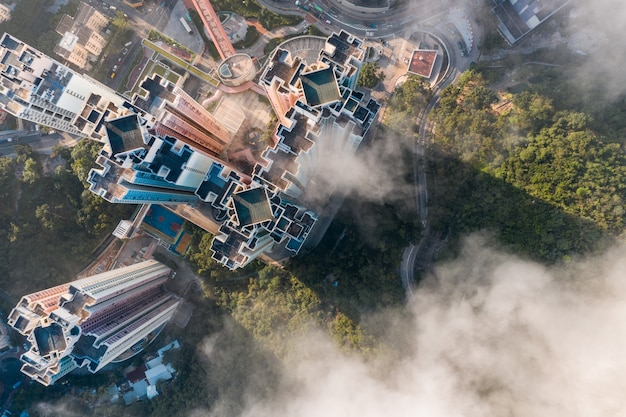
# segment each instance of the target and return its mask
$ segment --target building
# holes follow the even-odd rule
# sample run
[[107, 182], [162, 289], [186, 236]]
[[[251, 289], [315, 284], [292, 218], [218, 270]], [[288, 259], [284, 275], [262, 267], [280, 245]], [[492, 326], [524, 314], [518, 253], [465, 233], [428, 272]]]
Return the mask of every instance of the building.
[[158, 75], [154, 74], [142, 81], [140, 91], [133, 98], [134, 105], [143, 110], [153, 118], [149, 122], [154, 124], [154, 129], [161, 135], [169, 135], [208, 155], [220, 157], [232, 140], [232, 133], [212, 115], [178, 86]]
[[[89, 173], [90, 190], [112, 203], [187, 205], [208, 208], [210, 220], [218, 231], [211, 246], [214, 259], [231, 269], [236, 269], [263, 255], [277, 261], [298, 253], [304, 247], [325, 206], [319, 202], [337, 191], [332, 183], [317, 180], [324, 168], [323, 163], [330, 155], [335, 158], [354, 153], [374, 122], [380, 106], [376, 101], [355, 90], [360, 69], [366, 57], [366, 47], [361, 39], [342, 31], [326, 38], [308, 37], [292, 39], [275, 50], [260, 78], [260, 82], [279, 118], [272, 145], [263, 152], [260, 162], [245, 174], [229, 164], [226, 153], [234, 135], [223, 120], [218, 120], [179, 87], [157, 74], [149, 75], [141, 82], [139, 92], [128, 99], [73, 71], [6, 34], [0, 42], [0, 77], [0, 104], [13, 114], [72, 133], [78, 133], [104, 143], [96, 162], [100, 166]], [[315, 54], [296, 55], [284, 45], [298, 47], [297, 42], [316, 47]], [[136, 230], [136, 218], [120, 225], [116, 233], [124, 237]], [[329, 223], [334, 213], [324, 213]]]
[[109, 22], [107, 17], [88, 4], [80, 2], [75, 18], [64, 14], [55, 31], [63, 37], [54, 50], [55, 53], [62, 57], [68, 62], [74, 65], [80, 69], [91, 70], [92, 66], [91, 64], [97, 60], [103, 49], [106, 44], [106, 39], [102, 34]]
[[105, 272], [24, 296], [9, 315], [8, 324], [27, 338], [31, 348], [20, 357], [23, 362], [22, 372], [43, 385], [51, 385], [74, 369], [83, 367], [93, 373], [97, 372], [124, 353], [139, 351], [142, 343], [150, 334], [159, 330], [173, 315], [179, 302], [178, 298], [166, 291], [164, 287], [173, 271], [153, 259], [126, 267]]
[[408, 65], [407, 72], [413, 74], [418, 75], [426, 79], [430, 79], [432, 75], [436, 60], [438, 54], [436, 50], [429, 50], [417, 49], [413, 51], [410, 61]]
[[10, 20], [11, 18], [11, 10], [8, 6], [4, 4], [0, 4], [0, 22], [4, 22]]
[[104, 139], [105, 132], [104, 125], [105, 120], [133, 113], [138, 111], [125, 98], [106, 86], [88, 77], [79, 74], [10, 35], [5, 33], [0, 39], [0, 108], [17, 117], [58, 130], [100, 141]]
[[497, 17], [498, 21], [498, 29], [507, 42], [512, 45], [526, 36], [539, 25], [547, 20], [553, 15], [568, 4], [572, 0], [494, 0], [496, 5], [493, 10]]
[[198, 202], [195, 192], [203, 180], [214, 159], [189, 147], [186, 143], [166, 134], [159, 134], [157, 124], [151, 125], [137, 114], [133, 114], [108, 121], [105, 125], [106, 134], [105, 145], [96, 162], [103, 168], [92, 170], [89, 175], [90, 190], [112, 203], [124, 203], [139, 204], [156, 202], [174, 204]]

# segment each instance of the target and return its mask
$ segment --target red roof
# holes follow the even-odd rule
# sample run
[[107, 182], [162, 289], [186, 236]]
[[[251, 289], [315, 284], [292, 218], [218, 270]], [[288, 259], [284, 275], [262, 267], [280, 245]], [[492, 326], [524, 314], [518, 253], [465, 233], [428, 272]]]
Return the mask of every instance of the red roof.
[[437, 51], [433, 50], [415, 50], [412, 55], [410, 63], [409, 62], [408, 72], [427, 78], [431, 77], [437, 55]]
[[145, 377], [146, 366], [143, 364], [127, 374], [126, 375], [127, 379], [132, 383], [135, 383], [142, 380], [146, 378]]

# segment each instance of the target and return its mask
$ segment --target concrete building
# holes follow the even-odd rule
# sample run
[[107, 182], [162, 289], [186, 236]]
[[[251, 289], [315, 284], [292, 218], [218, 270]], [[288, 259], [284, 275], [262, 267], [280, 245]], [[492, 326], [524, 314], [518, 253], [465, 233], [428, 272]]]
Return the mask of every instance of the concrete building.
[[7, 21], [11, 19], [11, 10], [8, 6], [4, 4], [0, 4], [0, 22], [2, 22]]
[[105, 138], [104, 124], [105, 120], [129, 114], [137, 111], [126, 99], [104, 85], [86, 76], [78, 74], [70, 69], [10, 35], [5, 33], [0, 40], [0, 108], [17, 117], [55, 129], [101, 141]]
[[[16, 115], [72, 133], [78, 133], [103, 142], [104, 146], [96, 162], [101, 166], [89, 173], [90, 190], [112, 203], [202, 205], [210, 207], [211, 222], [219, 231], [212, 242], [213, 258], [231, 269], [241, 267], [264, 254], [277, 261], [298, 253], [305, 245], [323, 207], [315, 202], [308, 191], [319, 175], [321, 164], [327, 156], [339, 157], [354, 153], [369, 130], [380, 107], [377, 102], [354, 90], [366, 55], [366, 48], [362, 40], [342, 31], [325, 38], [290, 39], [286, 44], [296, 46], [296, 42], [318, 46], [314, 54], [297, 55], [280, 47], [273, 53], [259, 80], [279, 118], [272, 146], [266, 149], [259, 163], [247, 175], [228, 164], [226, 152], [234, 133], [176, 85], [156, 74], [146, 77], [141, 83], [140, 91], [131, 99], [120, 96], [100, 84], [74, 72], [6, 34], [0, 43], [1, 67], [0, 104]], [[137, 228], [134, 220], [120, 226], [115, 233], [126, 236]], [[334, 185], [317, 183], [317, 197], [322, 186], [329, 197], [335, 190]]]
[[102, 35], [109, 22], [107, 17], [88, 4], [80, 2], [75, 18], [64, 14], [55, 31], [63, 37], [55, 48], [54, 52], [62, 57], [68, 62], [81, 69], [87, 70], [91, 70], [93, 62], [97, 61], [98, 57], [106, 44], [106, 38]]
[[[307, 59], [297, 55], [289, 48], [278, 47], [273, 53], [264, 69], [259, 82], [264, 89], [269, 100], [280, 122], [285, 125], [289, 123], [289, 119], [285, 114], [300, 101], [310, 107], [317, 108], [340, 100], [339, 88], [355, 90], [357, 84], [359, 71], [365, 60], [366, 48], [362, 40], [343, 31], [330, 35], [323, 44], [323, 48], [314, 59]], [[291, 44], [295, 47], [308, 44], [317, 45], [317, 37], [301, 37], [301, 39], [292, 39], [286, 44]]]
[[23, 362], [22, 372], [43, 385], [50, 385], [76, 368], [84, 367], [94, 374], [121, 355], [129, 351], [139, 351], [142, 343], [148, 335], [159, 330], [173, 316], [179, 300], [163, 288], [172, 273], [170, 269], [156, 261], [150, 260], [119, 269], [113, 270], [24, 296], [9, 315], [8, 324], [26, 337], [31, 348], [20, 357]]
[[149, 114], [148, 121], [154, 125], [154, 129], [161, 135], [169, 135], [199, 150], [208, 155], [219, 157], [230, 144], [232, 137], [232, 133], [204, 108], [179, 87], [154, 73], [151, 77], [147, 77], [140, 85], [140, 92], [135, 95], [132, 100], [135, 106]]
[[557, 12], [570, 3], [571, 0], [494, 0], [495, 6], [492, 11], [497, 15], [498, 23], [498, 29], [507, 42], [511, 45], [519, 41], [526, 36], [539, 25], [547, 20]]

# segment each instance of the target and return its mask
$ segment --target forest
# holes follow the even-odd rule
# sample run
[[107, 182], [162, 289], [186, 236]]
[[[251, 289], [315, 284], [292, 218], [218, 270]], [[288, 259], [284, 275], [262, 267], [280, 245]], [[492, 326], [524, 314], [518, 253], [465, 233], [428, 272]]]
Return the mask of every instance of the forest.
[[91, 254], [101, 240], [110, 233], [119, 220], [128, 216], [135, 210], [133, 206], [112, 205], [87, 190], [86, 176], [95, 163], [95, 158], [101, 145], [95, 142], [84, 140], [71, 149], [59, 147], [49, 156], [39, 154], [27, 145], [14, 146], [15, 158], [0, 157], [0, 242], [3, 261], [0, 265], [0, 287], [12, 297], [11, 302], [3, 298], [2, 305], [4, 311], [10, 310], [22, 295], [71, 280], [91, 259]]
[[[624, 97], [603, 109], [575, 101], [575, 88], [552, 69], [529, 78], [529, 83], [514, 89], [492, 88], [499, 75], [480, 62], [441, 92], [429, 119], [432, 126], [426, 160], [429, 185], [429, 223], [448, 239], [444, 258], [456, 256], [464, 237], [473, 233], [489, 233], [494, 243], [512, 253], [549, 264], [566, 262], [573, 257], [600, 251], [624, 234], [626, 183]], [[415, 213], [414, 196], [387, 201], [368, 202], [349, 194], [321, 243], [279, 267], [254, 262], [240, 271], [230, 272], [210, 259], [211, 234], [190, 226], [194, 241], [185, 258], [202, 279], [203, 295], [191, 300], [195, 311], [187, 328], [167, 327], [164, 337], [182, 339], [182, 351], [171, 358], [178, 375], [173, 381], [159, 385], [160, 397], [127, 407], [117, 404], [88, 410], [80, 400], [67, 405], [76, 414], [152, 416], [182, 415], [200, 408], [210, 408], [218, 398], [238, 398], [240, 380], [265, 387], [258, 395], [265, 395], [275, 387], [280, 360], [293, 354], [294, 337], [319, 328], [345, 352], [372, 359], [384, 347], [384, 338], [365, 320], [371, 313], [404, 305], [405, 295], [397, 272], [404, 247], [419, 240], [422, 230]], [[88, 263], [92, 251], [122, 218], [128, 218], [136, 207], [109, 204], [88, 191], [85, 180], [101, 145], [83, 140], [72, 149], [58, 148], [48, 158], [23, 145], [15, 147], [16, 158], [0, 158], [0, 252], [5, 254], [0, 269], [0, 286], [12, 299], [1, 299], [3, 310], [10, 309], [22, 294], [69, 280]], [[389, 96], [383, 122], [371, 135], [368, 141], [415, 141], [423, 111], [434, 96], [427, 84], [417, 77], [410, 77]], [[246, 17], [256, 17], [268, 27], [286, 23], [263, 14], [255, 1], [236, 2], [224, 0], [216, 3], [219, 7], [237, 9]], [[25, 407], [35, 398], [54, 402], [66, 392], [61, 386], [49, 389], [28, 385], [14, 400]], [[120, 377], [119, 371], [90, 378], [71, 377], [74, 387], [106, 386]], [[409, 152], [398, 164], [408, 185], [413, 181], [412, 156]], [[208, 361], [206, 352], [209, 348], [230, 352], [218, 361]], [[32, 41], [17, 28], [5, 27], [26, 41]], [[377, 82], [377, 67], [371, 66], [370, 84]], [[50, 25], [37, 27], [43, 37], [54, 28]], [[77, 389], [76, 398], [88, 399], [89, 394]], [[38, 17], [17, 15], [22, 23]], [[252, 366], [264, 372], [250, 374]]]
[[581, 111], [566, 108], [531, 88], [516, 94], [491, 90], [479, 71], [467, 71], [455, 84], [443, 90], [439, 103], [432, 114], [436, 129], [432, 136], [428, 165], [432, 180], [431, 209], [433, 225], [456, 236], [480, 230], [488, 230], [511, 250], [540, 261], [551, 263], [564, 261], [577, 254], [586, 254], [600, 250], [624, 232], [624, 217], [626, 161], [620, 137], [607, 139], [594, 131], [591, 118]]

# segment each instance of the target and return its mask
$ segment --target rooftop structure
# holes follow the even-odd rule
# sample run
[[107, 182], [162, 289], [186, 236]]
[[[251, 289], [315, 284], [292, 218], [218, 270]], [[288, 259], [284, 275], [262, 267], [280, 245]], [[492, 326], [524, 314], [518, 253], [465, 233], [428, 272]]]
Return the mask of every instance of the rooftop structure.
[[101, 35], [108, 24], [108, 18], [91, 6], [81, 2], [79, 5], [75, 18], [64, 14], [55, 31], [62, 36], [61, 42], [55, 47], [55, 52], [69, 62], [81, 69], [91, 70], [91, 62], [95, 62], [106, 44], [106, 39]]
[[0, 22], [2, 22], [7, 21], [11, 19], [11, 10], [8, 6], [4, 4], [0, 4]]
[[107, 122], [107, 145], [96, 162], [103, 168], [91, 170], [88, 180], [91, 191], [114, 203], [191, 203], [198, 200], [194, 192], [201, 184], [214, 159], [189, 147], [186, 143], [170, 136], [158, 134], [158, 128], [150, 127], [148, 123], [136, 115], [130, 115]]
[[163, 288], [172, 272], [169, 268], [151, 259], [137, 264], [88, 277], [22, 297], [19, 303], [9, 315], [8, 323], [26, 337], [32, 347], [20, 357], [23, 362], [22, 372], [43, 385], [50, 385], [76, 368], [84, 367], [94, 374], [143, 340], [147, 335], [163, 326], [172, 316], [178, 304], [178, 299]]
[[437, 51], [433, 50], [423, 50], [414, 50], [410, 61], [408, 67], [408, 72], [414, 74], [421, 76], [427, 79], [431, 77], [437, 56]]
[[[317, 107], [339, 101], [341, 97], [340, 87], [355, 90], [358, 79], [358, 74], [365, 58], [366, 49], [362, 40], [353, 36], [342, 30], [338, 34], [334, 33], [321, 43], [318, 37], [301, 37], [292, 39], [279, 46], [272, 54], [260, 78], [260, 82], [281, 124], [290, 123], [285, 113], [299, 101], [310, 107]], [[323, 48], [315, 54], [298, 54], [308, 45]]]
[[228, 86], [233, 87], [240, 86], [247, 82], [251, 81], [255, 78], [257, 70], [251, 56], [244, 54], [234, 54], [225, 59], [220, 65], [218, 69], [218, 75], [221, 82]]
[[192, 0], [194, 5], [200, 16], [208, 32], [223, 61], [236, 53], [232, 44], [211, 4], [209, 0]]
[[91, 138], [97, 140], [103, 140], [105, 119], [114, 118], [137, 111], [126, 99], [104, 85], [90, 78], [78, 74], [70, 69], [10, 35], [5, 33], [0, 39], [0, 107], [13, 115], [38, 124], [43, 124], [62, 131]]
[[[201, 206], [202, 222], [209, 218], [216, 234], [211, 246], [214, 259], [232, 269], [242, 267], [263, 254], [278, 260], [300, 252], [318, 219], [317, 210], [323, 208], [306, 190], [319, 177], [323, 161], [331, 155], [335, 158], [355, 152], [375, 119], [380, 107], [376, 101], [354, 90], [366, 51], [363, 41], [341, 30], [323, 41], [318, 38], [302, 38], [288, 41], [288, 46], [303, 42], [321, 47], [317, 54], [292, 55], [290, 50], [278, 48], [272, 55], [260, 81], [279, 117], [273, 144], [267, 148], [248, 175], [229, 165], [225, 151], [241, 125], [224, 116], [217, 119], [176, 85], [154, 73], [140, 82], [141, 89], [131, 100], [115, 95], [105, 99], [104, 87], [93, 82], [96, 87], [71, 90], [82, 99], [59, 106], [59, 111], [67, 111], [70, 104], [78, 111], [72, 121], [91, 137], [103, 142], [104, 146], [96, 162], [100, 167], [91, 171], [88, 179], [91, 191], [114, 203], [150, 204], [179, 205]], [[47, 95], [48, 103], [67, 90], [70, 81], [92, 82], [5, 34], [3, 43], [9, 64], [23, 58], [22, 51], [29, 51], [47, 66], [62, 69], [53, 81], [42, 80], [28, 85], [28, 91], [38, 91], [45, 82], [54, 87]], [[0, 75], [8, 74], [13, 82], [24, 82], [30, 71], [17, 72], [5, 67]], [[115, 232], [124, 236], [136, 229], [127, 222]], [[16, 94], [7, 89], [0, 99], [8, 101]], [[328, 196], [335, 191], [334, 184], [323, 184]], [[230, 64], [237, 64], [234, 54]], [[176, 244], [175, 235], [169, 243]]]
[[230, 143], [232, 136], [228, 129], [219, 122], [204, 108], [179, 87], [156, 74], [151, 77], [146, 78], [140, 85], [142, 91], [133, 98], [133, 103], [153, 116], [156, 122], [155, 129], [163, 134], [168, 134], [208, 155], [217, 156], [221, 154]]
[[568, 4], [572, 0], [494, 0], [496, 6], [492, 9], [499, 21], [498, 28], [500, 32], [509, 44], [514, 44], [523, 38], [538, 26]]

